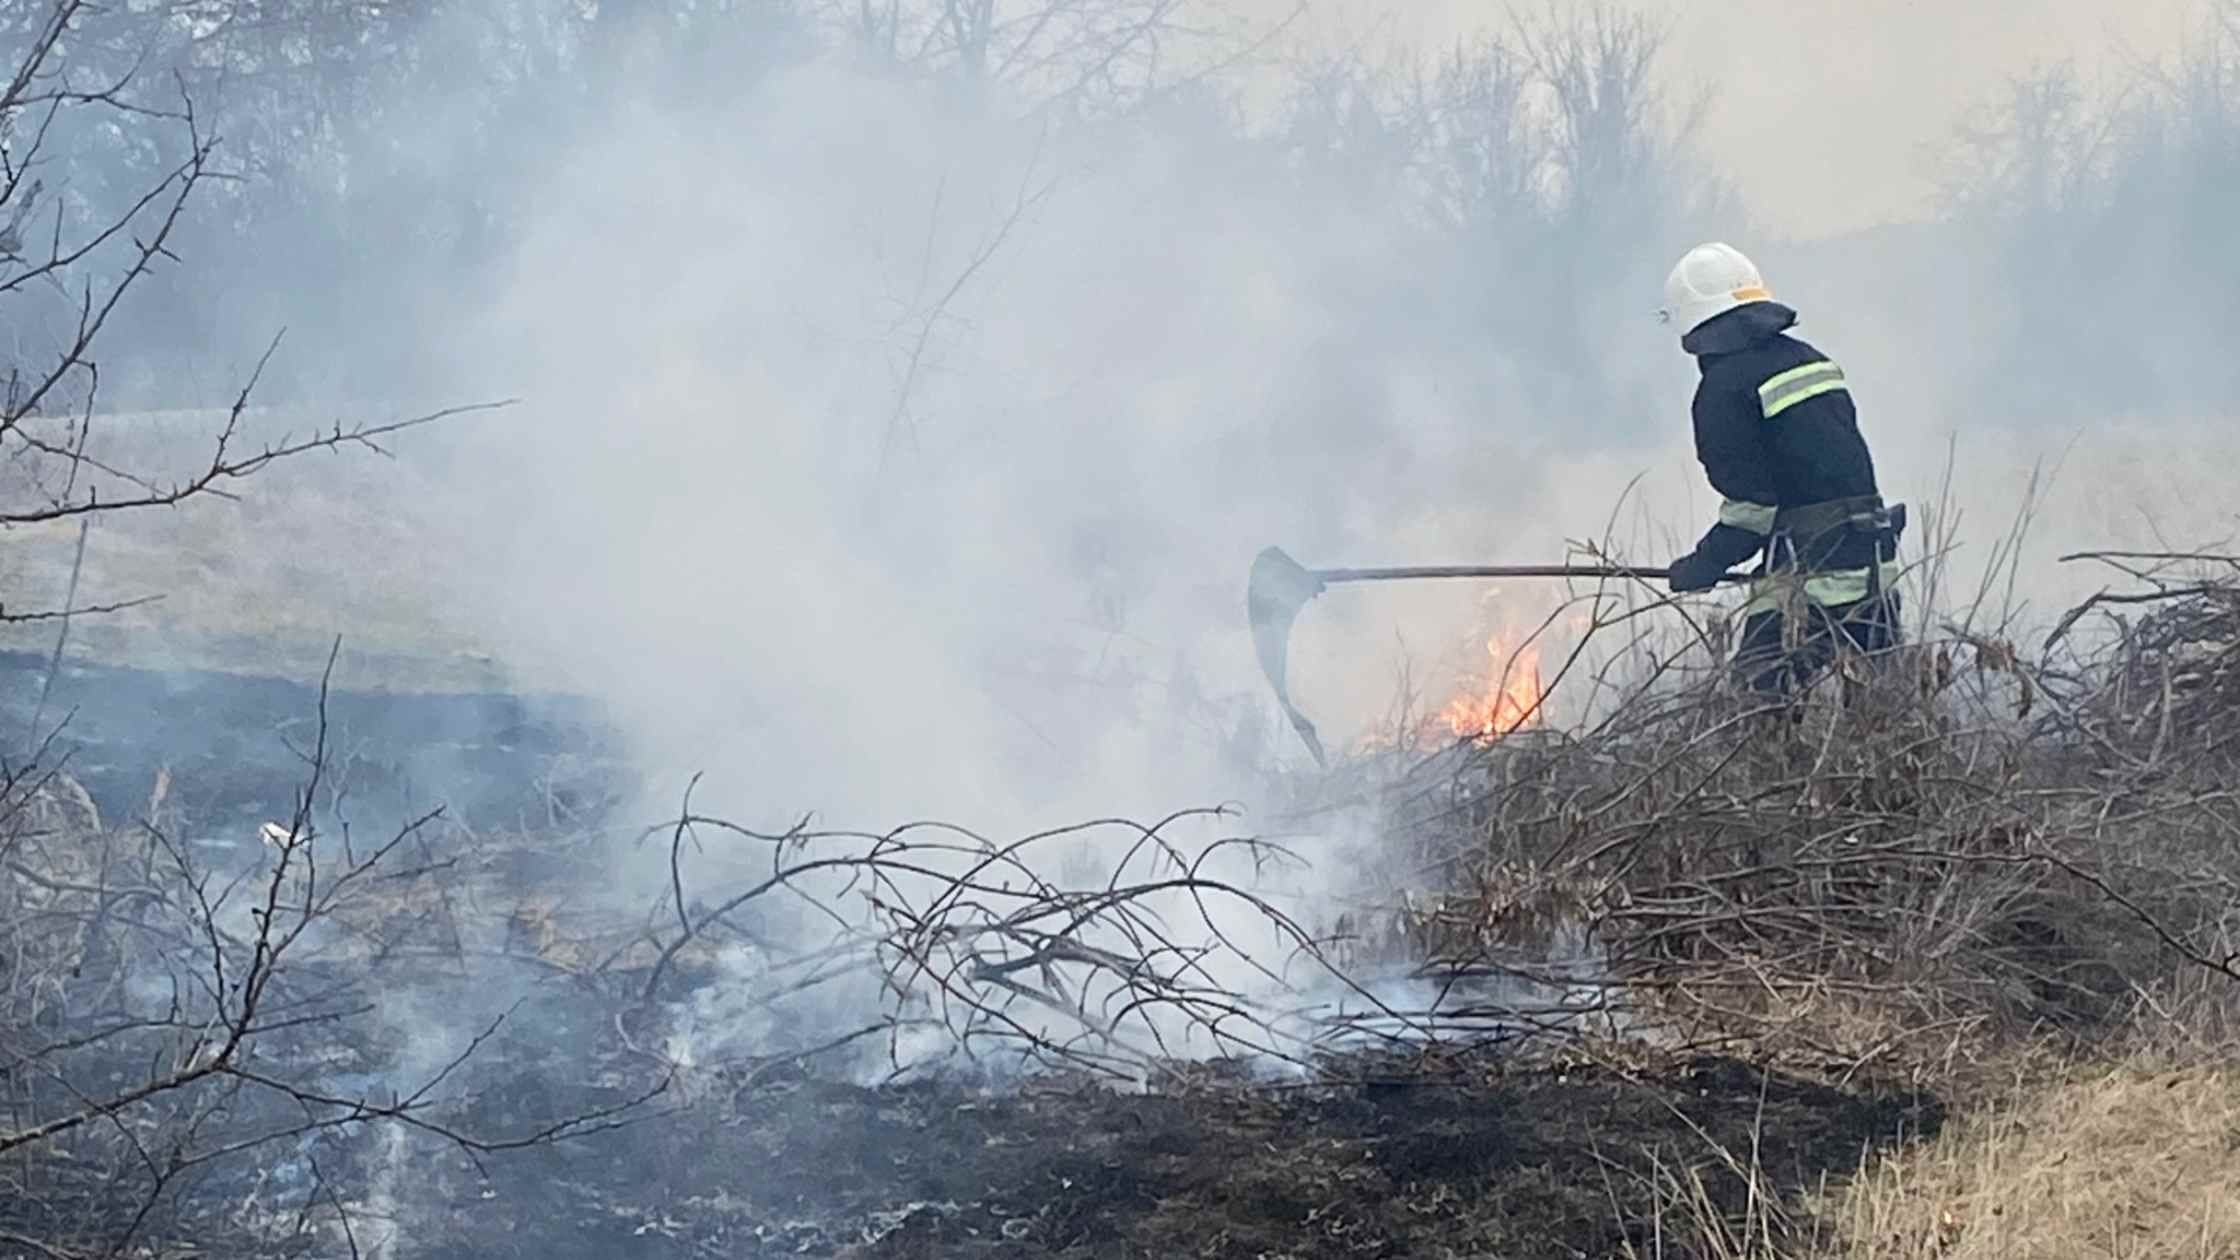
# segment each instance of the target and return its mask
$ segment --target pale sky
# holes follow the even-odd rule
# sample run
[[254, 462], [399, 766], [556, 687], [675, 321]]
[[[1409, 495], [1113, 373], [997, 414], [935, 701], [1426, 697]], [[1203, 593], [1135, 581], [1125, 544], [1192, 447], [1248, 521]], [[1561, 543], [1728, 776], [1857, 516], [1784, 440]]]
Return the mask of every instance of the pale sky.
[[[2128, 60], [2163, 58], [2177, 49], [2184, 31], [2206, 22], [2215, 0], [1631, 0], [1634, 7], [1667, 17], [1673, 31], [1668, 70], [1715, 93], [1704, 136], [1713, 158], [1732, 176], [1754, 214], [1775, 231], [1807, 237], [1919, 216], [1930, 193], [1928, 150], [1947, 139], [1966, 110], [2033, 65], [2072, 59], [2089, 79], [2119, 70]], [[1434, 44], [1480, 29], [1506, 27], [1513, 11], [1535, 12], [1583, 0], [1309, 0], [1313, 36], [1374, 29]], [[1287, 0], [1250, 0], [1283, 12]]]

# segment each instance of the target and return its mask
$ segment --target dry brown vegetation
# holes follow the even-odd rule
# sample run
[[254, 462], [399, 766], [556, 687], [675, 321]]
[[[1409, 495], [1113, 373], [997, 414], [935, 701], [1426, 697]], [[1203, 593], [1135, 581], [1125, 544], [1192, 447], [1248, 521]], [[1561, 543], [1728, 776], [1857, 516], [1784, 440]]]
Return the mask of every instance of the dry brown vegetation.
[[1826, 1209], [1849, 1243], [1844, 1254], [1864, 1260], [2012, 1257], [2040, 1260], [2117, 1256], [2164, 1257], [2204, 1260], [2240, 1255], [2240, 1160], [2234, 1153], [2240, 1131], [2240, 1080], [2230, 1062], [2171, 1064], [2145, 1054], [2110, 1066], [2079, 1068], [2012, 1085], [1930, 1143], [1896, 1156], [1874, 1159]]
[[[1922, 618], [1912, 647], [1881, 663], [1849, 662], [1802, 704], [1779, 709], [1743, 700], [1706, 672], [1704, 644], [1636, 633], [1641, 610], [1607, 591], [1586, 597], [1588, 640], [1555, 671], [1551, 712], [1567, 687], [1588, 695], [1565, 722], [1421, 757], [1388, 790], [1389, 836], [1444, 893], [1392, 916], [1388, 927], [1427, 970], [1597, 986], [1631, 1040], [1691, 1052], [1714, 1049], [1847, 1082], [1900, 1081], [1936, 1091], [1969, 1117], [1930, 1141], [1872, 1158], [1856, 1179], [1798, 1199], [1763, 1183], [1751, 1149], [1712, 1141], [1658, 1173], [1665, 1227], [1641, 1255], [2234, 1255], [2232, 1020], [2240, 990], [2240, 811], [2230, 780], [2240, 709], [2240, 565], [2222, 553], [2072, 556], [2113, 569], [2114, 584], [2033, 637], [1981, 618]], [[1626, 643], [1597, 656], [1593, 639]]]
[[[1726, 693], [1704, 642], [1577, 657], [1552, 686], [1604, 689], [1563, 721], [1427, 754], [1396, 777], [1317, 781], [1376, 801], [1384, 848], [1416, 859], [1385, 900], [1328, 923], [1257, 889], [1299, 859], [1211, 812], [997, 839], [934, 823], [877, 833], [742, 826], [686, 807], [660, 827], [613, 830], [561, 811], [520, 835], [479, 834], [434, 819], [361, 851], [315, 803], [219, 879], [195, 857], [161, 793], [121, 830], [94, 817], [67, 775], [45, 774], [10, 796], [5, 1047], [15, 1065], [8, 1230], [50, 1255], [223, 1237], [241, 1254], [439, 1232], [484, 1255], [530, 1220], [620, 1247], [652, 1231], [680, 1254], [1027, 1255], [1601, 1255], [1751, 1257], [2231, 1254], [2234, 801], [2227, 786], [2240, 609], [2228, 559], [2116, 557], [2121, 585], [2024, 651], [2005, 634], [1931, 624], [1847, 706], [1826, 695], [1773, 714]], [[413, 1079], [426, 1094], [331, 1083], [409, 1075], [375, 994], [458, 992], [535, 976], [516, 1021]], [[665, 878], [644, 901], [592, 894], [607, 871], [661, 867]], [[284, 1183], [253, 1179], [263, 1153], [332, 1133]], [[1452, 991], [1430, 1006], [1390, 984], [1393, 965]], [[1608, 608], [1588, 639], [1644, 623]], [[207, 974], [264, 986], [250, 1007]], [[123, 1217], [92, 1184], [134, 1188]]]
[[[1585, 699], [1562, 721], [1311, 786], [1376, 802], [1389, 896], [1324, 924], [1262, 892], [1257, 878], [1296, 857], [1207, 813], [996, 838], [930, 822], [879, 832], [753, 827], [695, 813], [619, 832], [554, 808], [539, 826], [497, 836], [427, 813], [369, 840], [355, 833], [321, 714], [293, 808], [252, 838], [201, 834], [159, 776], [128, 822], [102, 813], [38, 742], [0, 763], [0, 1244], [11, 1255], [543, 1254], [562, 1236], [595, 1254], [1795, 1257], [2221, 1255], [2240, 1253], [2232, 1022], [2240, 976], [2240, 806], [2229, 783], [2240, 726], [2240, 557], [2099, 555], [2125, 582], [2027, 641], [2005, 623], [1924, 618], [1912, 649], [1870, 673], [1846, 663], [1858, 702], [1763, 712], [1706, 675], [1722, 635], [1648, 636], [1650, 606], [1600, 592], [1552, 694]], [[150, 96], [68, 73], [63, 39], [95, 6], [56, 0], [17, 7], [24, 38], [0, 90], [0, 297], [50, 316], [0, 393], [0, 521], [36, 543], [6, 557], [0, 645], [45, 647], [45, 627], [102, 604], [186, 657], [188, 624], [269, 653], [276, 630], [325, 649], [327, 616], [414, 647], [413, 633], [281, 573], [300, 605], [230, 608], [206, 572], [256, 528], [288, 529], [289, 499], [198, 528], [168, 528], [235, 483], [295, 454], [376, 444], [444, 413], [259, 437], [249, 392], [199, 418], [191, 449], [111, 448], [94, 351], [112, 312], [160, 266], [214, 152], [189, 90]], [[1053, 99], [1118, 106], [1151, 93], [1150, 48], [1177, 32], [1167, 0], [1044, 5], [1040, 22], [862, 19], [851, 34], [995, 74], [1087, 54], [1100, 73], [1050, 84]], [[1653, 146], [1604, 171], [1585, 151], [1487, 163], [1467, 188], [1427, 190], [1457, 226], [1522, 223], [1531, 242], [1571, 219], [1500, 176], [1554, 163], [1580, 206], [1647, 206], [1663, 157]], [[103, 220], [65, 219], [42, 180], [49, 122], [82, 113], [166, 133], [173, 154]], [[1521, 51], [1565, 119], [1631, 117], [1651, 103], [1647, 27], [1590, 25]], [[1298, 120], [1351, 136], [1361, 121], [1468, 150], [1524, 86], [1499, 55], [1458, 63], [1430, 98]], [[132, 509], [177, 509], [165, 526], [122, 530], [87, 572], [84, 523]], [[87, 580], [187, 588], [164, 606], [84, 593]], [[596, 895], [616, 869], [663, 871], [651, 896]], [[1435, 1004], [1391, 997], [1391, 963], [1446, 991]], [[418, 569], [396, 523], [353, 544]], [[916, 351], [887, 428], [907, 430]], [[487, 1024], [455, 1017], [497, 994]], [[1939, 610], [1932, 565], [1915, 598]]]

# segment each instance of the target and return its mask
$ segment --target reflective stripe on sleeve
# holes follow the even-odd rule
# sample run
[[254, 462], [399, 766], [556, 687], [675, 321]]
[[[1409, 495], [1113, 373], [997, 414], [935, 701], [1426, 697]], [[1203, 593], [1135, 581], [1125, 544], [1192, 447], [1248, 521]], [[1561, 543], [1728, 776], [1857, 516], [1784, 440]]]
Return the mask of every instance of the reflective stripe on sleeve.
[[1775, 506], [1728, 498], [1718, 511], [1718, 522], [1762, 537], [1770, 536], [1773, 531], [1778, 510]]
[[1808, 399], [1847, 388], [1842, 369], [1831, 361], [1822, 360], [1780, 373], [1765, 381], [1759, 388], [1763, 418], [1770, 420], [1789, 408]]

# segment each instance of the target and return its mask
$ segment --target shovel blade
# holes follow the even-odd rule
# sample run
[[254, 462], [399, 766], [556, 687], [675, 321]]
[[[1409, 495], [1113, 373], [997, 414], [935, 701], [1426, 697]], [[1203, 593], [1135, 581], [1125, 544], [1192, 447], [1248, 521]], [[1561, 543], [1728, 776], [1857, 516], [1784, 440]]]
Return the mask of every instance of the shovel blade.
[[1286, 677], [1289, 633], [1298, 613], [1325, 588], [1321, 578], [1272, 545], [1259, 553], [1251, 568], [1247, 593], [1248, 618], [1257, 658], [1288, 720], [1308, 747], [1318, 766], [1327, 766], [1324, 749], [1311, 722], [1295, 706], [1288, 693]]

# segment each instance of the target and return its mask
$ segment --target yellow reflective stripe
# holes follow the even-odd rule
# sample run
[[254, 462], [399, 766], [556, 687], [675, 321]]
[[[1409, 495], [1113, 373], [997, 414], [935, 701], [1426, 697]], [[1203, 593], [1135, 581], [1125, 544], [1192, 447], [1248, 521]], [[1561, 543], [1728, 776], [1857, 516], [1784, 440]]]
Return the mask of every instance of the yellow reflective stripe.
[[1758, 386], [1761, 397], [1770, 397], [1780, 392], [1783, 388], [1810, 378], [1832, 372], [1840, 376], [1840, 370], [1832, 361], [1823, 359], [1814, 361], [1772, 376]]
[[1822, 360], [1786, 371], [1770, 378], [1759, 387], [1763, 418], [1770, 420], [1797, 403], [1846, 387], [1843, 371], [1831, 361]]
[[1840, 379], [1822, 382], [1785, 396], [1778, 401], [1767, 405], [1763, 417], [1770, 420], [1791, 407], [1814, 397], [1847, 388], [1845, 382]]
[[1753, 586], [1751, 595], [1741, 609], [1741, 613], [1745, 618], [1778, 610], [1784, 599], [1779, 590], [1770, 584], [1761, 583]]
[[1804, 584], [1804, 593], [1809, 602], [1830, 607], [1851, 604], [1867, 598], [1871, 590], [1871, 572], [1867, 567], [1809, 575]]
[[1729, 499], [1724, 501], [1718, 513], [1719, 523], [1741, 529], [1759, 536], [1771, 536], [1779, 509], [1775, 506], [1740, 500]]
[[[1825, 607], [1839, 607], [1865, 600], [1872, 590], [1869, 568], [1863, 567], [1803, 575], [1802, 594], [1807, 601]], [[1743, 607], [1744, 616], [1778, 610], [1798, 583], [1796, 573], [1785, 573], [1763, 578], [1752, 584], [1750, 597]], [[1902, 563], [1891, 561], [1882, 564], [1882, 586], [1887, 591], [1896, 586], [1903, 573]]]

